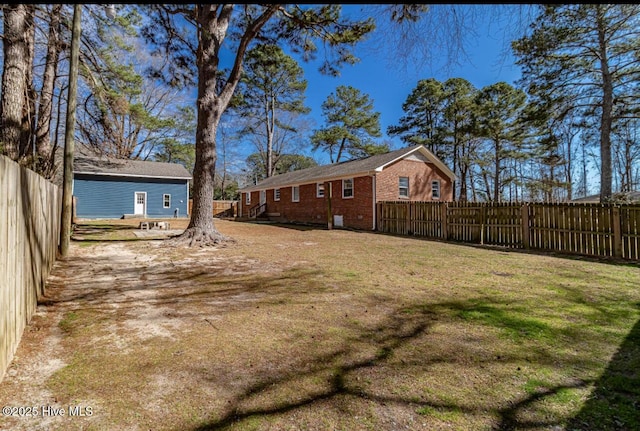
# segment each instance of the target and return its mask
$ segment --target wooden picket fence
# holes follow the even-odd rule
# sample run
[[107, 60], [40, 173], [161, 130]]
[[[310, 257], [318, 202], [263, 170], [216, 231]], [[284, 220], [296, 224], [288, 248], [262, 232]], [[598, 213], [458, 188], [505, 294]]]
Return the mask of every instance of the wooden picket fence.
[[553, 203], [509, 202], [505, 203], [485, 202], [421, 202], [391, 201], [377, 203], [377, 231], [388, 233], [418, 236], [453, 241], [527, 249], [547, 250], [561, 253], [640, 260], [640, 205], [624, 205], [584, 203]]
[[[232, 200], [213, 200], [213, 213], [214, 217], [229, 217], [231, 218], [239, 216], [238, 212], [239, 202]], [[192, 212], [193, 200], [189, 198], [188, 210], [190, 215]]]

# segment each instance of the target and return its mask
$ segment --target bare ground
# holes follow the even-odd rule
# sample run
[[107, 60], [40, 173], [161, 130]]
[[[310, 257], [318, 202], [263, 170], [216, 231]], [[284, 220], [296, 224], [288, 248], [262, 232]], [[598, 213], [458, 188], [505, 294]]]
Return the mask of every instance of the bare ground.
[[[71, 245], [69, 258], [57, 263], [48, 283], [47, 292], [0, 387], [0, 405], [37, 407], [38, 417], [0, 416], [1, 430], [78, 429], [140, 430], [269, 429], [277, 430], [518, 429], [558, 429], [581, 409], [597, 378], [636, 319], [632, 305], [640, 296], [627, 290], [639, 282], [638, 267], [621, 267], [542, 256], [529, 256], [357, 232], [260, 225], [218, 221], [219, 230], [237, 241], [228, 247], [187, 249], [168, 246], [160, 240], [93, 241], [89, 230]], [[505, 335], [505, 328], [479, 325], [472, 320], [492, 308], [518, 309], [531, 303], [544, 305], [549, 285], [586, 298], [569, 301], [578, 310], [532, 326], [543, 334]], [[593, 341], [586, 316], [603, 307], [612, 320], [602, 340]], [[562, 403], [553, 401], [560, 389], [571, 393]], [[545, 289], [532, 292], [532, 277]], [[115, 232], [134, 240], [134, 230]], [[566, 333], [567, 319], [577, 332]], [[519, 328], [531, 324], [523, 316]], [[63, 408], [65, 417], [52, 415]]]

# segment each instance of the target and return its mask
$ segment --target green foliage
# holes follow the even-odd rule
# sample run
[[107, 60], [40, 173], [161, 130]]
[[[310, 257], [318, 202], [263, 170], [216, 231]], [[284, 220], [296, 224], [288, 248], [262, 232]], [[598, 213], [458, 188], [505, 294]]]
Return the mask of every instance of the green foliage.
[[303, 70], [294, 59], [284, 53], [281, 48], [275, 45], [267, 45], [259, 44], [247, 53], [245, 60], [245, 71], [240, 83], [233, 106], [233, 111], [240, 115], [244, 122], [244, 126], [239, 133], [239, 137], [250, 137], [258, 150], [263, 155], [267, 176], [274, 175], [275, 161], [284, 153], [292, 140], [291, 135], [297, 132], [296, 122], [299, 114], [306, 114], [311, 110], [304, 103], [307, 81], [303, 79]]
[[315, 40], [321, 40], [333, 49], [328, 51], [320, 69], [322, 73], [338, 77], [341, 64], [353, 64], [358, 61], [351, 51], [352, 47], [375, 29], [375, 25], [372, 17], [362, 21], [353, 21], [342, 14], [342, 6], [337, 4], [319, 6], [299, 5], [287, 5], [285, 13], [281, 13], [270, 28], [273, 37], [272, 41], [285, 41], [291, 48], [294, 53], [302, 55], [305, 61], [315, 59], [318, 49]]
[[195, 146], [192, 141], [195, 130], [195, 114], [193, 108], [189, 107], [184, 107], [179, 109], [177, 117], [171, 121], [175, 122], [173, 126], [178, 132], [175, 136], [166, 138], [159, 142], [158, 148], [154, 156], [154, 160], [163, 162], [178, 163], [182, 164], [192, 174], [195, 163]]
[[387, 131], [389, 135], [398, 136], [409, 145], [423, 145], [428, 148], [442, 159], [446, 156], [442, 146], [445, 132], [444, 123], [445, 94], [443, 83], [433, 78], [420, 80], [402, 105], [405, 114], [400, 119], [400, 124], [396, 126], [389, 126]]
[[[274, 175], [305, 169], [310, 167], [317, 166], [317, 162], [313, 158], [298, 154], [281, 154], [278, 158], [275, 163]], [[246, 159], [247, 167], [247, 176], [254, 182], [260, 181], [266, 178], [266, 162], [262, 153], [253, 153]]]
[[87, 114], [79, 118], [79, 127], [84, 143], [100, 153], [119, 158], [148, 158], [158, 146], [169, 140], [175, 139], [179, 125], [176, 121], [172, 105], [175, 96], [165, 88], [156, 87], [143, 75], [146, 52], [140, 51], [137, 30], [143, 21], [137, 7], [133, 6], [119, 7], [119, 12], [114, 21], [105, 21], [95, 16], [95, 32], [82, 32], [85, 37], [84, 45], [88, 48], [81, 58], [81, 73], [89, 90], [82, 96]]
[[193, 172], [193, 168], [195, 163], [195, 144], [182, 143], [172, 139], [167, 139], [161, 142], [161, 150], [154, 155], [154, 159], [159, 162], [178, 163], [183, 165], [189, 172]]
[[239, 189], [239, 185], [236, 180], [232, 180], [227, 182], [224, 186], [219, 182], [217, 182], [215, 187], [214, 194], [214, 199], [219, 200], [238, 200], [240, 196]]
[[311, 139], [314, 151], [320, 148], [329, 152], [332, 163], [340, 162], [343, 155], [348, 154], [353, 159], [390, 151], [387, 144], [376, 144], [372, 138], [381, 136], [379, 117], [379, 112], [374, 112], [373, 102], [369, 96], [350, 86], [339, 86], [335, 93], [331, 93], [322, 105], [323, 114], [327, 124], [324, 128], [314, 131]]
[[259, 44], [247, 53], [244, 66], [244, 73], [239, 90], [242, 102], [237, 108], [242, 115], [257, 118], [262, 121], [266, 121], [260, 113], [266, 108], [291, 112], [306, 113], [310, 111], [304, 104], [304, 93], [307, 87], [307, 81], [303, 79], [304, 71], [293, 58], [285, 54], [280, 47], [273, 45], [267, 45]]

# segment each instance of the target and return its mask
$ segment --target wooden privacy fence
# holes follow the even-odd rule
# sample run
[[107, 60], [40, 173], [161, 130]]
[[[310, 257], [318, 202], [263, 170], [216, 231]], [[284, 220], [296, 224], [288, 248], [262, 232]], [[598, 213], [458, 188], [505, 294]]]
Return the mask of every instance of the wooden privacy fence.
[[[238, 216], [238, 201], [228, 200], [213, 200], [213, 217], [234, 217]], [[191, 198], [189, 201], [189, 214], [192, 214], [192, 209], [193, 201]]]
[[59, 230], [62, 196], [61, 189], [28, 169], [22, 167], [4, 156], [0, 156], [0, 382], [13, 357], [25, 328], [36, 309], [38, 299], [43, 294], [46, 280], [55, 261], [59, 240]]
[[377, 203], [377, 231], [388, 233], [419, 236], [454, 241], [528, 249], [535, 249], [602, 257], [614, 257], [640, 261], [640, 205], [624, 205], [584, 203], [536, 203], [418, 202], [394, 201]]

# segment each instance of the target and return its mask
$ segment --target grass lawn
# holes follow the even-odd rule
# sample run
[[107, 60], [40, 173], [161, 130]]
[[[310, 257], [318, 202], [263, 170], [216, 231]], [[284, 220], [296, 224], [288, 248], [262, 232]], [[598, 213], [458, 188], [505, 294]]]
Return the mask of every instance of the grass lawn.
[[[161, 240], [138, 240], [132, 232], [139, 221], [81, 223], [68, 260], [56, 264], [45, 302], [25, 336], [8, 377], [0, 385], [0, 403], [12, 405], [18, 402], [91, 407], [91, 416], [53, 419], [47, 429], [172, 430], [607, 430], [640, 430], [640, 266], [482, 248], [362, 232], [218, 221], [217, 228], [237, 241], [220, 249], [186, 249], [166, 247]], [[27, 378], [29, 357], [45, 353], [60, 363], [43, 379], [38, 393]], [[0, 429], [32, 429], [37, 419], [0, 417]]]

